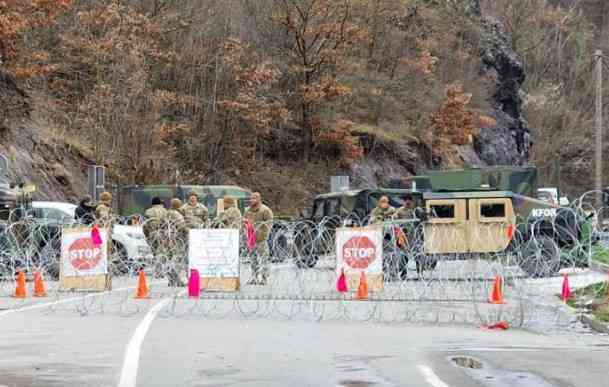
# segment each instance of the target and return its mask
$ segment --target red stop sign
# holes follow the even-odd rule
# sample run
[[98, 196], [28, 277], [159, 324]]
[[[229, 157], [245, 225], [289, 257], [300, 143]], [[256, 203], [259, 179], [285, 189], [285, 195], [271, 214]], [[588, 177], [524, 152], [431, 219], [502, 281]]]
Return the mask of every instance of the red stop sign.
[[95, 246], [90, 238], [82, 238], [73, 242], [68, 249], [69, 258], [72, 265], [76, 270], [90, 270], [96, 267], [102, 258], [102, 252], [100, 246]]
[[365, 236], [351, 237], [343, 246], [342, 251], [343, 260], [352, 268], [359, 269], [365, 269], [376, 259], [376, 246], [372, 240]]

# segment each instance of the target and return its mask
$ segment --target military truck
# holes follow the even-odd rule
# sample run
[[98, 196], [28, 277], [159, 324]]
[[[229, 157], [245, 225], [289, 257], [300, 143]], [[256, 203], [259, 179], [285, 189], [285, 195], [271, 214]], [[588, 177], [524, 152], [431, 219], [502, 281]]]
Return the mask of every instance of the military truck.
[[416, 205], [422, 205], [423, 200], [422, 195], [423, 191], [414, 191], [407, 189], [395, 189], [378, 188], [374, 189], [363, 189], [329, 193], [318, 195], [315, 198], [311, 209], [303, 211], [302, 218], [311, 221], [315, 223], [319, 223], [325, 220], [337, 223], [336, 225], [343, 224], [351, 226], [367, 224], [371, 211], [377, 206], [379, 199], [383, 196], [388, 196], [391, 206], [398, 208], [404, 204], [404, 198], [407, 194], [411, 195]]
[[32, 265], [40, 269], [50, 277], [56, 278], [59, 272], [58, 255], [60, 244], [61, 227], [56, 224], [41, 223], [32, 215], [31, 200], [36, 188], [32, 186], [26, 186], [22, 183], [16, 184], [8, 182], [8, 162], [4, 156], [0, 154], [0, 276], [11, 275], [18, 268], [24, 268], [29, 271]]
[[374, 189], [364, 189], [327, 193], [316, 196], [310, 209], [303, 210], [294, 233], [293, 241], [296, 247], [295, 264], [301, 268], [311, 268], [315, 266], [320, 257], [331, 253], [334, 249], [335, 233], [336, 228], [343, 227], [364, 226], [368, 224], [371, 211], [377, 206], [379, 199], [383, 196], [388, 196], [391, 206], [398, 208], [402, 206], [406, 195], [411, 196], [416, 205], [421, 206], [423, 202], [422, 191], [413, 191], [406, 189], [394, 189], [376, 188]]
[[0, 154], [0, 221], [2, 220], [7, 221], [11, 210], [11, 209], [15, 208], [17, 201], [17, 195], [14, 189], [14, 185], [9, 183], [8, 176], [8, 162], [5, 156]]
[[[422, 175], [405, 179], [399, 184], [393, 183], [394, 190], [378, 190], [375, 196], [379, 197], [385, 193], [395, 192], [398, 197], [390, 199], [392, 206], [400, 205], [399, 197], [408, 192], [421, 209], [414, 220], [396, 222], [409, 237], [408, 252], [400, 255], [394, 265], [404, 279], [407, 264], [410, 259], [416, 261], [418, 271], [433, 270], [439, 260], [461, 260], [479, 257], [491, 259], [509, 255], [531, 277], [544, 277], [556, 274], [562, 267], [574, 265], [583, 266], [587, 264], [586, 248], [591, 242], [591, 224], [585, 214], [576, 208], [561, 208], [535, 198], [537, 190], [537, 173], [534, 167], [495, 167], [491, 168], [444, 171], [429, 171]], [[349, 212], [339, 213], [342, 203], [358, 203], [350, 213], [356, 213], [355, 207], [360, 209], [356, 218], [361, 219], [363, 214], [369, 213], [376, 203], [374, 198], [359, 200], [345, 193], [340, 196], [335, 194], [317, 196], [313, 211], [318, 213], [309, 219], [312, 224], [319, 225], [323, 215], [336, 217], [333, 226]], [[311, 267], [317, 262], [316, 254], [324, 249], [317, 248], [316, 240], [331, 240], [332, 227], [323, 225], [316, 234], [325, 233], [329, 235], [325, 239], [319, 235], [309, 235], [310, 256], [299, 260], [296, 265]], [[347, 227], [350, 222], [342, 222]]]
[[243, 214], [249, 204], [251, 193], [249, 190], [236, 186], [211, 185], [207, 186], [193, 185], [132, 185], [128, 186], [119, 187], [117, 191], [116, 200], [119, 215], [125, 217], [132, 217], [138, 215], [143, 215], [146, 209], [150, 207], [152, 198], [158, 196], [164, 203], [167, 209], [169, 208], [171, 199], [178, 198], [186, 202], [188, 193], [192, 191], [196, 192], [199, 197], [199, 201], [208, 208], [210, 217], [216, 217], [218, 201], [226, 195], [232, 195], [237, 201], [239, 208]]

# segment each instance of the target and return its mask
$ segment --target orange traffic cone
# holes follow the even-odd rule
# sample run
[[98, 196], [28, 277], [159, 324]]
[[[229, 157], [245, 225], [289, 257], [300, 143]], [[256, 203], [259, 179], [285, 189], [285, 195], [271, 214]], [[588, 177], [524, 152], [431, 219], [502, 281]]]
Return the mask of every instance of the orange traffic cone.
[[42, 276], [40, 272], [36, 271], [34, 274], [34, 297], [44, 297], [47, 295], [46, 293], [44, 284]]
[[135, 297], [136, 299], [140, 299], [149, 298], [149, 291], [147, 285], [146, 277], [144, 272], [142, 269], [139, 273], [138, 286], [137, 293]]
[[20, 271], [17, 277], [16, 289], [14, 294], [13, 297], [18, 298], [26, 298], [26, 277], [24, 272]]
[[491, 294], [489, 298], [489, 303], [494, 304], [504, 304], [504, 301], [502, 287], [502, 279], [500, 276], [496, 276], [494, 281], [493, 288]]
[[368, 299], [368, 286], [366, 277], [364, 271], [361, 272], [360, 280], [357, 292], [357, 299], [360, 300], [364, 300]]

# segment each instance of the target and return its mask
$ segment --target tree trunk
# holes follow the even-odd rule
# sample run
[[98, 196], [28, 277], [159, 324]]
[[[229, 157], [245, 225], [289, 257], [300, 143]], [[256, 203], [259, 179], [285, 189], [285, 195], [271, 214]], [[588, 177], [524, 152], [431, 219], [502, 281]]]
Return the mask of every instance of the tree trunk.
[[302, 119], [303, 141], [303, 158], [306, 163], [310, 160], [310, 154], [312, 147], [313, 139], [312, 126], [310, 114], [310, 106], [307, 102], [303, 102], [302, 107]]

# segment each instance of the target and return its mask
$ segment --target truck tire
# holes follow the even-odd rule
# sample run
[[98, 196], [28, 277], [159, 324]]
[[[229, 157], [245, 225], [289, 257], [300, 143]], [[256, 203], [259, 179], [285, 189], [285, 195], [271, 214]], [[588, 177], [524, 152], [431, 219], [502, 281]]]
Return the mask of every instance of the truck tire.
[[520, 268], [529, 276], [533, 278], [545, 278], [557, 274], [561, 267], [560, 260], [560, 249], [554, 240], [545, 236], [541, 236], [527, 242], [524, 246], [522, 254], [519, 263]]
[[270, 261], [272, 263], [280, 263], [284, 262], [286, 258], [289, 254], [289, 250], [290, 244], [288, 239], [288, 235], [289, 231], [286, 226], [275, 223], [272, 227], [268, 241], [270, 254], [271, 254]]
[[432, 255], [420, 254], [416, 259], [417, 274], [421, 275], [425, 271], [431, 271], [435, 270], [438, 262], [438, 258]]
[[58, 280], [60, 271], [61, 246], [56, 243], [50, 241], [44, 244], [40, 251], [38, 259], [38, 264], [44, 276], [54, 280]]
[[316, 266], [319, 258], [315, 248], [316, 234], [316, 230], [315, 225], [309, 224], [308, 222], [297, 226], [294, 237], [295, 253], [294, 258], [294, 262], [297, 268], [302, 269], [312, 268]]
[[118, 276], [128, 274], [130, 271], [130, 267], [128, 254], [124, 246], [120, 242], [113, 241], [114, 254], [112, 254], [110, 258], [112, 259], [110, 268], [112, 275]]

